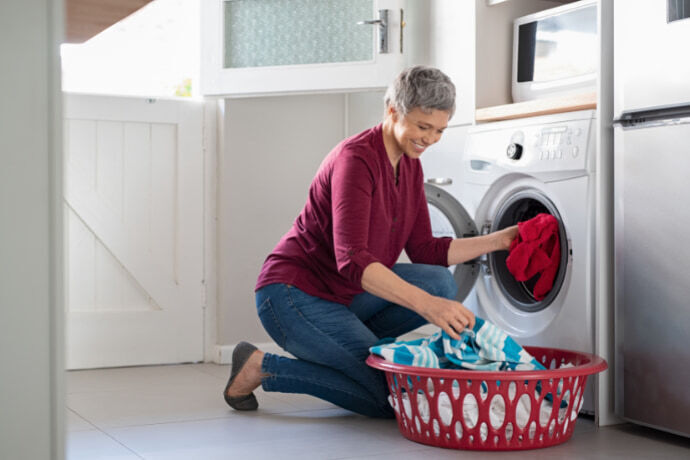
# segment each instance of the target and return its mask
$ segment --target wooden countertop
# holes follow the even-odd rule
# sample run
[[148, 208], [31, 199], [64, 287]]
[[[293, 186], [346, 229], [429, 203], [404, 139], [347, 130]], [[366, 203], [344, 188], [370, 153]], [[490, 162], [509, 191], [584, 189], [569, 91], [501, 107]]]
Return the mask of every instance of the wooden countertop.
[[475, 119], [477, 123], [528, 117], [581, 110], [596, 109], [597, 94], [593, 92], [580, 94], [540, 99], [536, 100], [490, 107], [480, 108], [476, 109], [475, 114]]

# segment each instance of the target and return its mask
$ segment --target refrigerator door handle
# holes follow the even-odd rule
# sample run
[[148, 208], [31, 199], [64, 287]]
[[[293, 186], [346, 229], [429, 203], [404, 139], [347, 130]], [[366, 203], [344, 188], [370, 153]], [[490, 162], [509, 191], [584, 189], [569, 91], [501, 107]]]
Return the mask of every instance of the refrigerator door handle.
[[623, 112], [619, 118], [613, 120], [613, 124], [629, 128], [639, 127], [642, 125], [646, 127], [685, 124], [690, 123], [690, 104], [681, 104], [681, 105], [669, 107]]

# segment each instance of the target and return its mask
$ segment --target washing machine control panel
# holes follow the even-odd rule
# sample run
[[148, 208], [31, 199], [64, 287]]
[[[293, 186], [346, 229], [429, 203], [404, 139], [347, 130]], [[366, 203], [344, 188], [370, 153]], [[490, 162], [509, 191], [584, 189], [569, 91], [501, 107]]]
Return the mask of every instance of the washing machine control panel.
[[520, 158], [522, 154], [522, 145], [516, 142], [511, 142], [508, 147], [506, 152], [508, 157], [509, 158], [515, 160], [521, 159]]
[[476, 183], [485, 183], [493, 181], [496, 176], [512, 171], [528, 174], [550, 173], [549, 180], [555, 180], [559, 177], [577, 172], [587, 171], [594, 166], [592, 162], [594, 117], [583, 117], [581, 112], [577, 114], [578, 118], [570, 118], [566, 113], [477, 126], [469, 130], [465, 150], [465, 163], [469, 175], [467, 180]]
[[586, 127], [578, 126], [579, 123], [571, 123], [555, 126], [548, 126], [544, 127], [540, 130], [534, 130], [532, 141], [532, 147], [540, 160], [564, 160], [577, 159], [586, 148], [587, 138], [587, 131]]

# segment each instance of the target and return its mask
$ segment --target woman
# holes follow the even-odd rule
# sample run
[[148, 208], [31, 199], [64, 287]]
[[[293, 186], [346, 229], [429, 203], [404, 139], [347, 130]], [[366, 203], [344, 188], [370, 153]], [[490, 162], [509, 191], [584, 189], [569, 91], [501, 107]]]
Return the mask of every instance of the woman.
[[[260, 385], [267, 391], [310, 394], [355, 412], [373, 417], [393, 417], [394, 413], [387, 401], [388, 392], [383, 374], [365, 365], [368, 349], [382, 338], [399, 336], [429, 322], [439, 326], [455, 339], [464, 328], [474, 326], [474, 314], [454, 299], [458, 288], [446, 266], [461, 263], [492, 251], [508, 249], [518, 229], [512, 227], [484, 236], [459, 239], [433, 238], [423, 183], [423, 174], [419, 158], [429, 146], [439, 141], [455, 109], [455, 88], [449, 78], [437, 69], [419, 66], [404, 70], [386, 92], [384, 120], [381, 124], [343, 141], [334, 148], [322, 163], [310, 187], [307, 203], [293, 225], [266, 260], [256, 285], [256, 305], [264, 328], [278, 344], [298, 359], [293, 359], [262, 352], [246, 342], [239, 343], [233, 354], [231, 375], [224, 392], [225, 401], [236, 410], [254, 410], [258, 405], [252, 391]], [[395, 264], [404, 248], [412, 264]]]

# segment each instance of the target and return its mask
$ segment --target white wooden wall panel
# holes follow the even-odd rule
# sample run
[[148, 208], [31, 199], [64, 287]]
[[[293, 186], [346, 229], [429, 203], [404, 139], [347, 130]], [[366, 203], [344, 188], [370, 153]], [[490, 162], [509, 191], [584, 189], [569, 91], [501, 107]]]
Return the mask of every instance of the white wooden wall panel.
[[65, 123], [65, 131], [64, 142], [70, 147], [64, 149], [66, 167], [65, 172], [67, 180], [65, 186], [71, 188], [80, 187], [80, 191], [95, 190], [96, 182], [95, 150], [96, 122], [91, 120], [72, 120]]
[[96, 125], [96, 158], [95, 162], [96, 178], [96, 191], [101, 204], [109, 207], [112, 214], [115, 218], [122, 219], [122, 194], [123, 170], [122, 166], [123, 134], [123, 122], [116, 122], [98, 121]]
[[124, 183], [124, 224], [144, 241], [150, 241], [151, 235], [151, 217], [150, 213], [151, 203], [151, 159], [150, 148], [151, 128], [149, 124], [143, 123], [125, 123], [124, 165], [126, 174], [126, 179]]
[[66, 193], [68, 232], [68, 367], [75, 368], [197, 361], [203, 359], [203, 104], [190, 101], [149, 101], [139, 98], [118, 98], [98, 96], [70, 95], [66, 99], [65, 149], [67, 158]]
[[177, 281], [177, 258], [175, 241], [178, 232], [176, 210], [178, 205], [177, 194], [177, 157], [170, 158], [170, 154], [177, 151], [174, 140], [174, 127], [167, 125], [151, 126], [151, 205], [150, 209], [151, 221], [151, 237], [149, 241], [149, 250], [154, 260], [158, 262], [158, 268], [164, 271], [166, 278], [175, 282]]
[[68, 310], [77, 311], [96, 311], [95, 291], [96, 287], [95, 272], [95, 239], [93, 233], [89, 231], [78, 216], [65, 204], [65, 214], [64, 221], [69, 230], [66, 234], [68, 239], [65, 248], [65, 258], [73, 262], [68, 264], [67, 279], [67, 294], [69, 298], [65, 305]]

